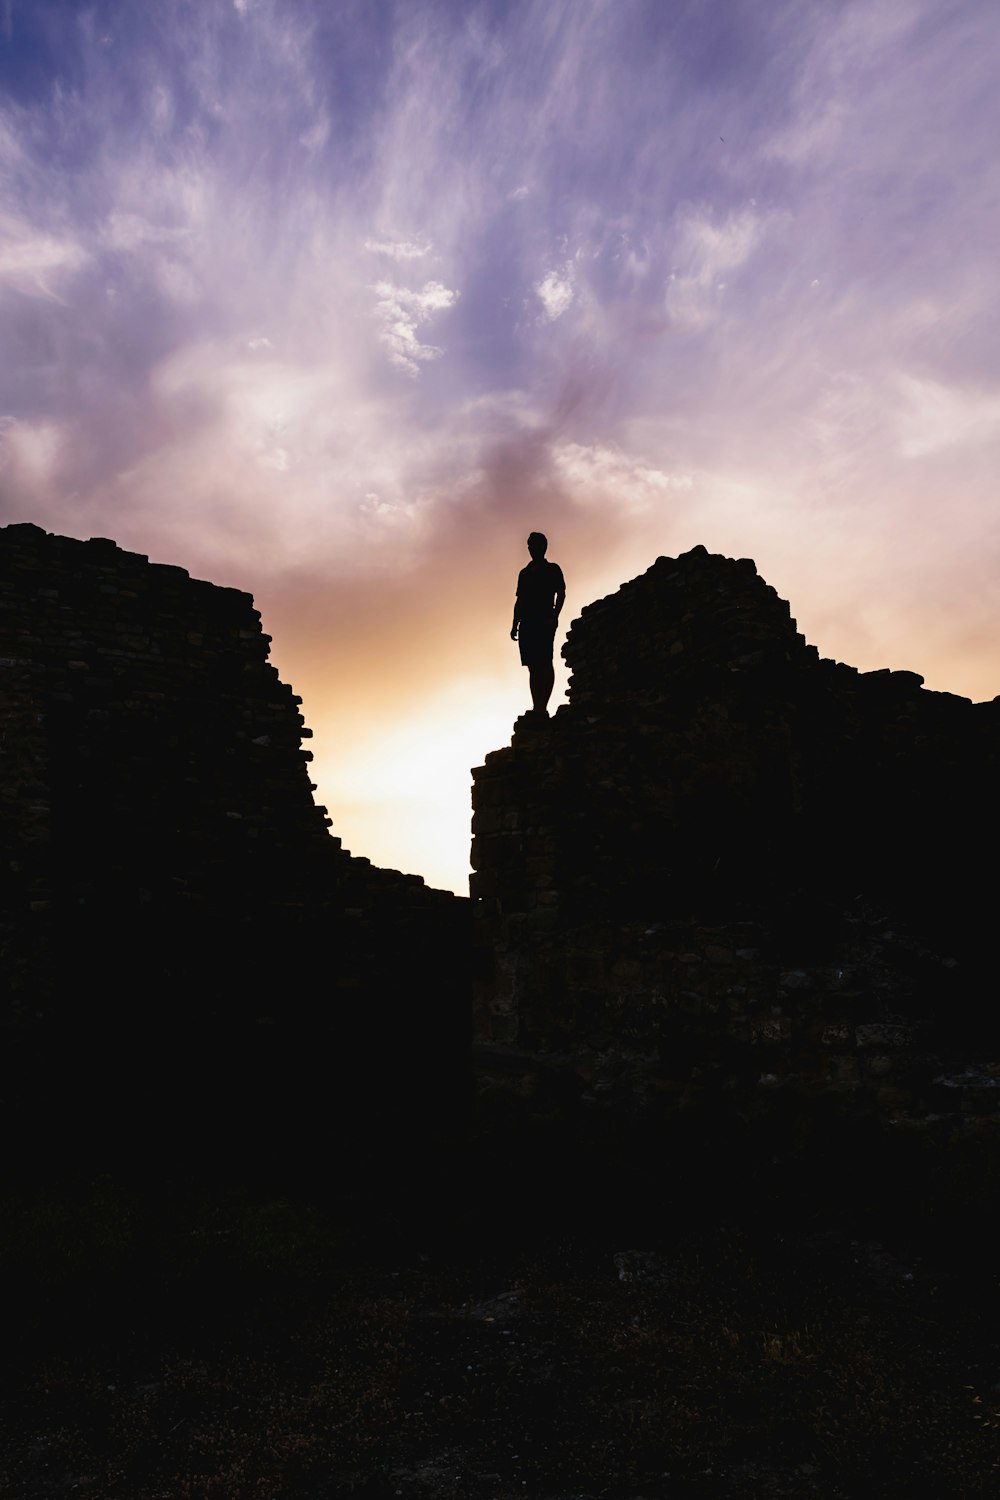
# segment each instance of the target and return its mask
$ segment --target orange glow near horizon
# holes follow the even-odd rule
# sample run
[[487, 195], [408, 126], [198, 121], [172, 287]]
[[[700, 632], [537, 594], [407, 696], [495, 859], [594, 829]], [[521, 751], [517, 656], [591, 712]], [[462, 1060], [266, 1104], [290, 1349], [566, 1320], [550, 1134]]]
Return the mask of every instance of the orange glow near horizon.
[[[421, 673], [411, 656], [395, 681], [387, 664], [376, 672], [367, 653], [344, 643], [337, 673], [310, 649], [300, 667], [274, 642], [282, 673], [304, 697], [302, 712], [314, 733], [312, 778], [345, 848], [382, 866], [422, 875], [430, 885], [468, 894], [471, 772], [490, 752], [509, 744], [513, 721], [529, 704], [527, 676], [508, 637], [510, 609], [474, 611], [462, 644], [467, 657], [481, 660], [480, 670], [439, 678], [432, 659]], [[863, 578], [837, 601], [838, 559], [830, 554], [792, 561], [776, 556], [778, 573], [785, 565], [792, 582], [778, 586], [761, 565], [759, 571], [789, 602], [800, 629], [821, 652], [865, 671], [888, 667], [920, 672], [929, 690], [952, 692], [980, 701], [994, 696], [993, 662], [987, 637], [962, 638], [938, 609], [911, 610], [887, 588], [866, 597]], [[645, 550], [643, 561], [581, 566], [581, 578], [568, 573], [569, 595], [563, 621], [567, 629], [584, 604], [613, 592], [664, 553], [675, 555], [696, 543], [686, 538], [670, 549]], [[557, 639], [556, 684], [550, 711], [566, 701], [566, 667], [557, 655], [566, 630]], [[510, 605], [516, 569], [524, 560], [511, 549]], [[751, 554], [730, 547], [728, 556]]]

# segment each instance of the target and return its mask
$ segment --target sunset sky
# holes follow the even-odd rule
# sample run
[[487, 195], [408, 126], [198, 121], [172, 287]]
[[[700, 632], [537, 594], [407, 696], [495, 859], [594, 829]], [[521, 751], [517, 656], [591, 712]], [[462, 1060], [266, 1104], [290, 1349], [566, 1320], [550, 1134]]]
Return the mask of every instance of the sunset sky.
[[983, 699], [1000, 693], [1000, 321], [1000, 6], [983, 0], [100, 0], [0, 0], [0, 517], [79, 537], [96, 535], [254, 594], [279, 672], [303, 695], [321, 800], [352, 852], [466, 890], [470, 768], [504, 742], [529, 693], [509, 632], [513, 587], [529, 529], [544, 530], [569, 583], [564, 621], [653, 562], [693, 546], [754, 559], [824, 656], [922, 672], [929, 686]]

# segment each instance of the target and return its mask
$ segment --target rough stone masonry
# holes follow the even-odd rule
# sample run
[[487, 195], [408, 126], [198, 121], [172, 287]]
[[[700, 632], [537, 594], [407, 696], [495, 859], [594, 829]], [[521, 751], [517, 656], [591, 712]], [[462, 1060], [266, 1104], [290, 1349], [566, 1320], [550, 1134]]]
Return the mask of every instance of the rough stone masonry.
[[[916, 1141], [921, 1173], [994, 1170], [1000, 1072], [992, 860], [996, 840], [1000, 701], [981, 704], [926, 690], [914, 672], [863, 672], [819, 657], [752, 564], [693, 549], [585, 609], [567, 639], [571, 701], [548, 722], [518, 721], [512, 743], [474, 773], [476, 1178], [542, 1161], [551, 1140], [615, 1174], [636, 1160], [753, 1172], [781, 1157], [856, 1163], [844, 1142]], [[453, 1182], [466, 1128], [468, 903], [344, 852], [312, 798], [299, 698], [278, 678], [250, 595], [212, 586], [99, 539], [82, 542], [15, 525], [0, 531], [0, 1007], [6, 1044], [2, 1111], [11, 1164], [28, 1175], [121, 1160], [142, 1171], [230, 1167], [359, 1181]]]
[[350, 1176], [442, 1131], [452, 1137], [466, 1062], [467, 902], [345, 852], [313, 798], [299, 697], [278, 676], [250, 594], [211, 585], [98, 538], [83, 542], [17, 524], [0, 530], [0, 996], [7, 1074], [2, 1102], [13, 1158], [32, 1172], [77, 1157], [108, 1161], [115, 1155], [198, 1164], [221, 1154], [247, 1164], [296, 1161]]
[[737, 1155], [752, 1137], [762, 1151], [860, 1127], [966, 1137], [995, 1131], [1000, 1079], [992, 854], [997, 832], [1000, 699], [981, 704], [926, 689], [913, 671], [862, 672], [818, 655], [750, 559], [729, 560], [698, 547], [677, 558], [660, 557], [646, 573], [583, 610], [563, 648], [570, 670], [569, 701], [550, 721], [518, 720], [512, 742], [474, 771], [472, 881], [479, 967], [474, 1015], [482, 1129], [555, 1128], [574, 1140], [666, 1142], [679, 1125]]

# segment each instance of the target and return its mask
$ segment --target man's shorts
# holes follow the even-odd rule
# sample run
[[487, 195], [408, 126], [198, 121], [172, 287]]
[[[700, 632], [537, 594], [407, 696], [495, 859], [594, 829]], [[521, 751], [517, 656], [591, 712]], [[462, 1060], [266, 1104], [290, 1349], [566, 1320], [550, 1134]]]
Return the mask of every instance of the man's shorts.
[[549, 616], [538, 620], [520, 620], [518, 628], [518, 639], [521, 663], [527, 667], [542, 666], [552, 663], [555, 628], [556, 623], [553, 617]]

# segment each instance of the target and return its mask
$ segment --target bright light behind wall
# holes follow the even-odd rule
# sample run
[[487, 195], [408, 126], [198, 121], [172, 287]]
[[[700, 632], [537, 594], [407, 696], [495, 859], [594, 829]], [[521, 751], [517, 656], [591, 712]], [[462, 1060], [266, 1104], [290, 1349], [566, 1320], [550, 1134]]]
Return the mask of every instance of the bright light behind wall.
[[[316, 726], [314, 773], [317, 799], [327, 805], [335, 833], [352, 853], [370, 858], [375, 865], [421, 874], [429, 885], [467, 895], [471, 833], [471, 768], [482, 764], [486, 754], [510, 742], [513, 718], [528, 705], [527, 673], [518, 663], [514, 646], [510, 668], [500, 675], [456, 681], [428, 700], [422, 712], [400, 720], [374, 722], [368, 731], [347, 736], [334, 720]], [[552, 711], [563, 701], [562, 673], [553, 696]]]

